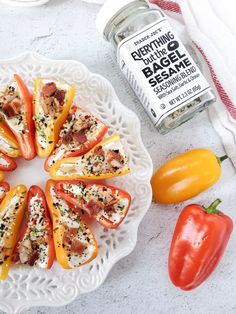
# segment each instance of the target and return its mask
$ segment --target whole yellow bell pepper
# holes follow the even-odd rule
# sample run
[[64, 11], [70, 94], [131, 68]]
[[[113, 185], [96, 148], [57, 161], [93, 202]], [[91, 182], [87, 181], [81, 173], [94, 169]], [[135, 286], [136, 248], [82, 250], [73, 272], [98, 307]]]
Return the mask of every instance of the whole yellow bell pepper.
[[[75, 90], [73, 86], [64, 82], [60, 82], [48, 79], [42, 78], [37, 78], [34, 83], [33, 106], [33, 112], [36, 131], [35, 135], [37, 155], [40, 157], [44, 158], [50, 155], [53, 150], [54, 149], [59, 137], [60, 130], [67, 117], [69, 111], [72, 103], [75, 92]], [[55, 83], [57, 88], [64, 91], [65, 93], [64, 105], [62, 106], [61, 111], [55, 110], [54, 114], [49, 113], [45, 111], [45, 106], [42, 101], [42, 87], [47, 83], [51, 84]], [[53, 105], [50, 107], [53, 108]]]
[[26, 205], [27, 199], [27, 190], [26, 186], [22, 185], [18, 185], [10, 190], [5, 197], [0, 205], [0, 227], [1, 225], [0, 234], [0, 280], [4, 280], [7, 278], [10, 266], [12, 256], [17, 240], [17, 234], [19, 230], [24, 213]]
[[197, 195], [212, 186], [221, 176], [221, 162], [228, 157], [226, 156], [219, 158], [211, 151], [207, 149], [193, 149], [178, 156], [168, 161], [158, 169], [153, 176], [151, 181], [153, 192], [154, 201], [165, 204], [179, 203], [187, 200]]

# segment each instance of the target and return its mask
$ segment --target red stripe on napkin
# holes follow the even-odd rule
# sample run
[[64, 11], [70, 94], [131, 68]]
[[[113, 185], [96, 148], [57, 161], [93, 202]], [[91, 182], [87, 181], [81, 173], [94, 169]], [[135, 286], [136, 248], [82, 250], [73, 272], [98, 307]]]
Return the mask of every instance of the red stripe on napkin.
[[173, 1], [159, 0], [150, 0], [150, 2], [155, 4], [159, 6], [162, 10], [166, 10], [177, 13], [181, 13], [181, 9], [179, 5], [178, 3], [177, 5], [177, 3]]
[[223, 102], [230, 114], [235, 120], [236, 118], [236, 108], [234, 104], [231, 100], [230, 98], [219, 81], [215, 72], [211, 64], [207, 58], [204, 52], [197, 44], [193, 42], [194, 44], [200, 52], [207, 64], [213, 81], [218, 93], [220, 97], [222, 102]]

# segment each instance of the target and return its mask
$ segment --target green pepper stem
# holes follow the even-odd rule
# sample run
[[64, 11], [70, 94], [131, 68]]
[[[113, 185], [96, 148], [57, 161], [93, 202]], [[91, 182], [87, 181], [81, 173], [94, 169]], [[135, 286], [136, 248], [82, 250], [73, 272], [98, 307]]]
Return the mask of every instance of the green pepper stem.
[[215, 201], [211, 203], [211, 205], [207, 208], [203, 206], [202, 206], [205, 211], [206, 214], [212, 214], [221, 215], [221, 214], [217, 209], [218, 205], [222, 202], [221, 201], [220, 199], [216, 199]]
[[221, 157], [216, 157], [219, 164], [220, 166], [221, 164], [224, 160], [228, 159], [228, 157], [229, 156], [225, 155]]

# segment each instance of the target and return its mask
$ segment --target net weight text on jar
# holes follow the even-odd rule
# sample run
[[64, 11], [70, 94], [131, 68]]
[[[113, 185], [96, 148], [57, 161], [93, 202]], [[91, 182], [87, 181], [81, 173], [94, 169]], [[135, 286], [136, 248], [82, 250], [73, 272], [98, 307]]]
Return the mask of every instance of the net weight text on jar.
[[201, 90], [201, 86], [199, 84], [195, 86], [194, 86], [190, 89], [189, 89], [173, 99], [169, 101], [170, 105], [174, 105], [181, 100], [185, 99], [186, 97], [190, 96], [197, 91], [200, 91]]

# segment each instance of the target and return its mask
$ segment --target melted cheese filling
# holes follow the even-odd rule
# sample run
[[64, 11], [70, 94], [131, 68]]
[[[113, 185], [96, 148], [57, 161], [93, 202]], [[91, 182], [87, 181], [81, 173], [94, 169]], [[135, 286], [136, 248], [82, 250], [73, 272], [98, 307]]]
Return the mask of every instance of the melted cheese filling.
[[18, 132], [23, 134], [24, 133], [25, 125], [25, 121], [26, 121], [24, 117], [24, 114], [21, 115], [13, 117], [12, 118], [8, 120], [8, 124], [10, 124], [11, 128], [14, 129], [15, 132]]
[[4, 159], [5, 158], [0, 157], [0, 165], [4, 166], [8, 166], [11, 164]]
[[14, 150], [16, 149], [12, 147], [4, 137], [4, 136], [0, 134], [0, 146], [4, 152], [10, 152]]
[[50, 158], [49, 161], [49, 167], [50, 167], [57, 162], [57, 161], [62, 159], [63, 158], [66, 151], [66, 146], [63, 144], [59, 146], [53, 154], [53, 158]]

